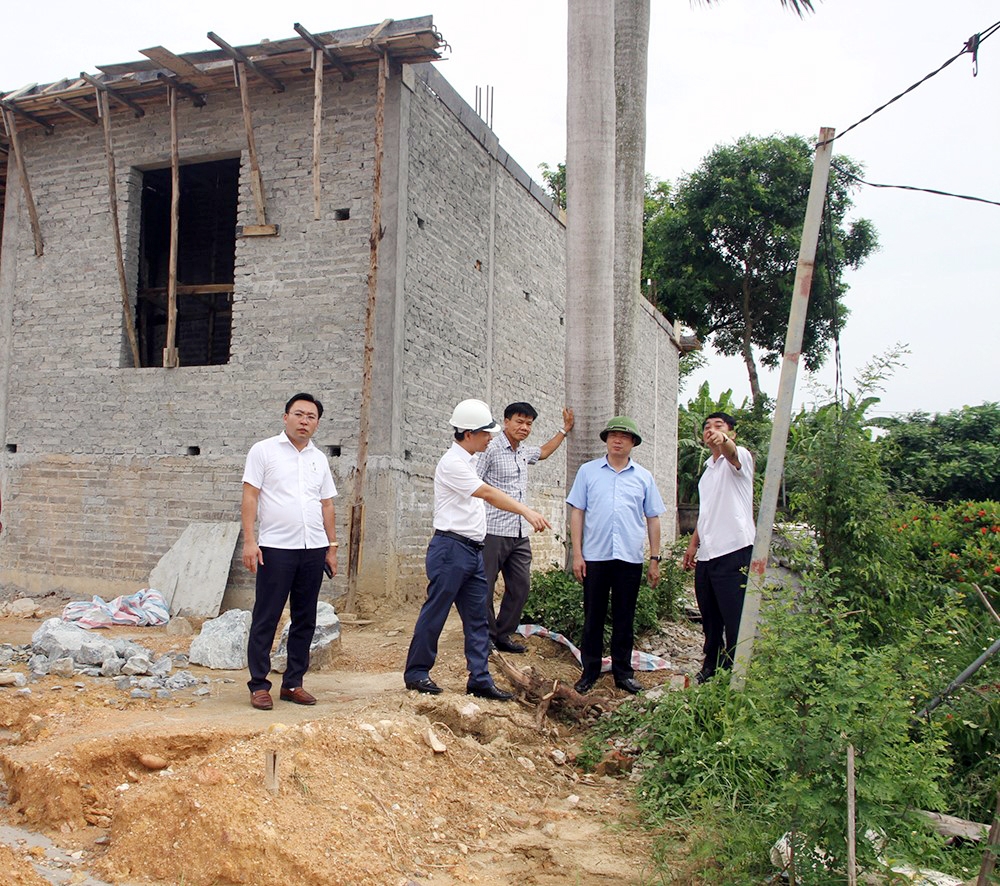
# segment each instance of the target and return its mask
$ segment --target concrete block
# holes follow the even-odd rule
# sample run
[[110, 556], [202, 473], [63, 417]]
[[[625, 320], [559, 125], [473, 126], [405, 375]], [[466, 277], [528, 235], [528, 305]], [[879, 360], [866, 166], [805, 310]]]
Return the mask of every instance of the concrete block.
[[221, 602], [225, 591], [235, 547], [240, 530], [240, 524], [236, 522], [222, 523], [191, 523], [176, 543], [160, 560], [150, 574], [149, 586], [161, 592], [166, 600], [172, 615], [194, 616], [213, 618], [218, 616]]

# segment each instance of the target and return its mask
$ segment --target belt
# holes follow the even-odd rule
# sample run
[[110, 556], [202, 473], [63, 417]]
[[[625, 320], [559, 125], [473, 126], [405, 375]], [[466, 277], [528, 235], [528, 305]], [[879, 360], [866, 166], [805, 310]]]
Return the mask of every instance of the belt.
[[476, 541], [460, 534], [449, 531], [436, 529], [433, 535], [446, 537], [460, 542], [480, 552], [484, 547], [484, 543]]

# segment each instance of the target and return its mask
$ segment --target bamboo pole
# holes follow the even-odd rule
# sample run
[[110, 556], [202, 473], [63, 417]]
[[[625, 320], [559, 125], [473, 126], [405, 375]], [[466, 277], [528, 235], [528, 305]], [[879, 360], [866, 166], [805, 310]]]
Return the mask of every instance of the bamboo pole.
[[176, 90], [168, 86], [168, 96], [170, 116], [171, 183], [170, 228], [168, 278], [168, 307], [166, 339], [163, 355], [163, 367], [168, 368], [176, 367], [180, 364], [176, 341], [178, 235], [179, 223], [179, 201], [180, 197], [177, 104], [178, 100]]
[[314, 100], [313, 123], [313, 159], [312, 163], [313, 185], [314, 219], [321, 220], [321, 189], [320, 166], [322, 121], [324, 57], [319, 50], [314, 49], [312, 53], [314, 72]]
[[98, 112], [102, 120], [108, 173], [109, 193], [112, 229], [116, 258], [116, 265], [123, 308], [124, 321], [134, 367], [140, 367], [140, 355], [128, 285], [125, 271], [119, 219], [116, 179], [116, 168], [110, 124], [110, 102], [107, 94], [99, 90], [95, 90]]
[[996, 807], [980, 871], [977, 880], [976, 886], [989, 886], [990, 879], [997, 862], [997, 848], [1000, 844], [1000, 791], [998, 791]]
[[825, 127], [820, 130], [799, 252], [777, 398], [776, 402], [764, 484], [758, 515], [747, 590], [741, 619], [731, 683], [736, 690], [744, 687], [755, 639], [765, 572], [768, 559], [790, 425], [795, 382], [801, 351], [818, 240], [832, 156], [832, 146], [835, 130]]
[[36, 206], [33, 197], [14, 116], [6, 107], [0, 107], [0, 111], [8, 134], [10, 146], [13, 152], [26, 203], [33, 235], [35, 256], [43, 256], [44, 248]]
[[378, 268], [378, 247], [382, 236], [381, 219], [381, 183], [383, 156], [385, 97], [388, 70], [388, 55], [384, 52], [380, 55], [376, 98], [372, 219], [370, 233], [370, 267], [368, 277], [368, 294], [366, 311], [362, 385], [360, 410], [357, 464], [355, 471], [349, 530], [349, 553], [345, 609], [354, 613], [357, 601], [357, 584], [361, 552], [367, 453], [370, 425], [375, 316]]
[[266, 225], [266, 209], [264, 200], [262, 179], [256, 147], [245, 66], [243, 62], [235, 61], [234, 66], [240, 93], [242, 113], [248, 146], [248, 153], [251, 170], [250, 181], [251, 189], [254, 200], [258, 225]]
[[857, 886], [856, 831], [855, 747], [848, 743], [847, 748], [847, 848], [847, 866], [848, 886]]

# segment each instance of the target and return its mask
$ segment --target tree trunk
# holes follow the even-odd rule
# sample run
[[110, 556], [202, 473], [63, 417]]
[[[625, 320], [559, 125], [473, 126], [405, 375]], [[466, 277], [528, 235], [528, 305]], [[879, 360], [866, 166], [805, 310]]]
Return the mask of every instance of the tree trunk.
[[742, 305], [743, 323], [742, 343], [741, 354], [748, 372], [752, 398], [752, 402], [756, 405], [762, 396], [757, 369], [753, 353], [752, 337], [753, 329], [753, 321], [750, 310], [749, 303], [751, 297], [748, 284], [744, 280]]
[[650, 12], [650, 0], [615, 0], [615, 24], [614, 71], [616, 97], [615, 164], [614, 342], [615, 364], [614, 413], [635, 415], [637, 386], [630, 384], [637, 375], [636, 321], [641, 290], [645, 172], [647, 66]]
[[580, 465], [605, 451], [598, 435], [614, 409], [614, 296], [615, 142], [614, 5], [603, 0], [568, 0], [567, 169], [567, 275], [565, 372], [567, 405], [574, 409], [577, 423], [567, 442], [567, 481], [571, 484]]

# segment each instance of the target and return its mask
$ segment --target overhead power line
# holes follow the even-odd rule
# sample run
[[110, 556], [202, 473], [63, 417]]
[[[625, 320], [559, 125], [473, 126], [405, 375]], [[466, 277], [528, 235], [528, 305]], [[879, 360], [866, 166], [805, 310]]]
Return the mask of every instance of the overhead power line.
[[[978, 74], [978, 51], [983, 41], [994, 34], [1000, 27], [999, 21], [985, 30], [974, 35], [968, 39], [961, 50], [937, 68], [873, 111], [836, 135], [828, 141], [833, 141], [839, 139], [915, 89], [939, 73], [965, 54], [973, 54], [973, 77]], [[818, 148], [825, 142], [817, 145]]]
[[942, 190], [905, 185], [874, 183], [862, 179], [836, 163], [832, 162], [832, 166], [840, 173], [847, 178], [869, 187], [888, 189], [901, 189], [926, 193], [1000, 206], [1000, 201], [997, 201], [979, 197], [948, 192]]

